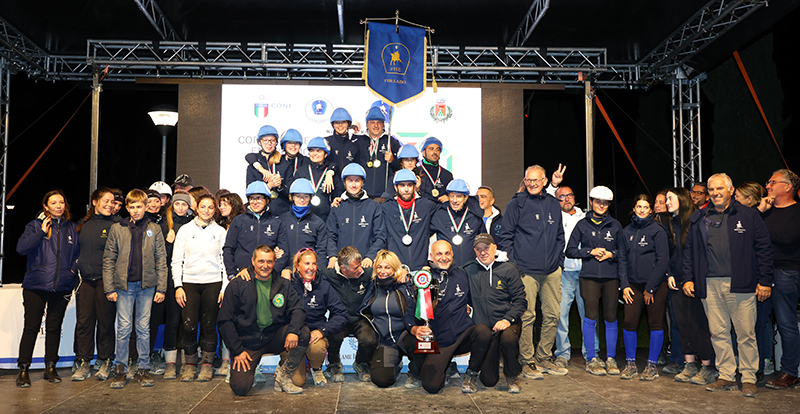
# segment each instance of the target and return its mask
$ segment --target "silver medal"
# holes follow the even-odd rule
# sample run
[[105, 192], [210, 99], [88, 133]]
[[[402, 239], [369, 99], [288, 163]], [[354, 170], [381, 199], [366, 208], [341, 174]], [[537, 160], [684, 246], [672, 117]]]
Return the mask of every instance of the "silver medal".
[[319, 206], [321, 201], [321, 200], [318, 195], [314, 195], [311, 200], [311, 204], [314, 206]]
[[381, 161], [379, 160], [374, 160], [373, 165], [373, 167], [377, 169], [378, 168], [381, 166]]
[[452, 239], [453, 244], [457, 245], [461, 245], [463, 241], [463, 237], [457, 234]]
[[403, 236], [402, 241], [406, 246], [411, 245], [413, 240], [411, 236], [409, 234], [405, 234], [407, 235]]

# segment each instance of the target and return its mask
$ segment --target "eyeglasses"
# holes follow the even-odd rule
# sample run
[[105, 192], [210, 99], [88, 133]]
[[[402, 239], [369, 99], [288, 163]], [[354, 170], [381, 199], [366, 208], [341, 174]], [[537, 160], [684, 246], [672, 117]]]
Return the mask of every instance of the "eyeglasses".
[[708, 219], [708, 215], [712, 210], [713, 209], [709, 208], [705, 215], [703, 219], [704, 224], [708, 227], [717, 228], [721, 227], [722, 223], [722, 220], [718, 221], [720, 222], [710, 220]]
[[269, 139], [262, 139], [261, 141], [268, 144], [276, 144], [277, 142], [277, 140], [273, 138]]
[[691, 195], [704, 195], [707, 193], [704, 191], [690, 191]]
[[778, 180], [770, 180], [765, 183], [765, 186], [773, 186], [778, 183], [791, 184], [791, 182]]
[[266, 200], [265, 196], [259, 195], [255, 195], [253, 196], [249, 196], [248, 199], [249, 202], [264, 201]]
[[569, 194], [563, 194], [558, 196], [557, 198], [562, 201], [568, 199], [566, 198], [570, 198], [574, 199], [575, 197], [576, 196], [572, 193], [567, 193]]
[[546, 178], [542, 177], [544, 178], [532, 179], [525, 179], [522, 181], [526, 184], [533, 184], [539, 182], [539, 183], [543, 183]]

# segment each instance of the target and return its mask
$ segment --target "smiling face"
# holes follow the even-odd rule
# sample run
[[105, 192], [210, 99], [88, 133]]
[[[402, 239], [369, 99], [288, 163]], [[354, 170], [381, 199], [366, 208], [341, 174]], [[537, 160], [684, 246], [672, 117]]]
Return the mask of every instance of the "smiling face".
[[313, 148], [309, 150], [309, 157], [312, 162], [318, 164], [322, 163], [325, 159], [327, 154], [324, 150], [316, 148]]
[[404, 158], [400, 159], [401, 168], [412, 170], [416, 167], [417, 163], [417, 159], [415, 158]]
[[265, 135], [260, 138], [258, 142], [264, 152], [268, 154], [273, 152], [277, 145], [277, 137], [270, 135]]
[[394, 276], [396, 269], [393, 269], [388, 262], [384, 260], [379, 262], [375, 265], [375, 274], [378, 278], [383, 279], [389, 278]]
[[657, 213], [667, 212], [666, 202], [666, 198], [665, 194], [658, 194], [656, 197], [655, 201], [654, 212]]
[[651, 212], [650, 204], [645, 200], [638, 200], [634, 207], [634, 212], [638, 218], [645, 218], [649, 216]]
[[468, 196], [464, 195], [463, 193], [452, 192], [448, 194], [449, 199], [449, 203], [451, 207], [454, 211], [459, 211], [463, 208], [466, 203]]
[[571, 188], [566, 186], [562, 186], [557, 189], [556, 194], [556, 198], [558, 199], [561, 210], [566, 213], [572, 213], [574, 209], [575, 203], [575, 196]]
[[525, 186], [528, 193], [532, 195], [536, 195], [540, 194], [547, 182], [547, 180], [544, 176], [544, 172], [537, 168], [531, 168], [526, 174], [524, 181]]
[[203, 198], [198, 205], [198, 216], [201, 220], [206, 221], [212, 220], [216, 212], [214, 199], [209, 198]]
[[453, 253], [451, 245], [446, 241], [440, 240], [432, 244], [431, 248], [430, 259], [438, 269], [449, 269], [453, 262]]
[[301, 207], [305, 207], [309, 205], [311, 199], [311, 195], [309, 194], [301, 194], [297, 193], [292, 195], [292, 199], [295, 206]]
[[248, 202], [251, 210], [257, 214], [260, 214], [266, 207], [267, 203], [267, 199], [265, 195], [261, 194], [251, 194], [248, 198]]
[[680, 206], [679, 200], [676, 194], [672, 192], [667, 192], [666, 197], [666, 207], [668, 212], [672, 214], [676, 214], [679, 210]]
[[317, 263], [315, 255], [311, 254], [304, 254], [299, 260], [296, 265], [298, 273], [302, 277], [303, 281], [309, 282], [314, 280], [316, 276], [317, 272]]
[[478, 199], [480, 207], [485, 210], [490, 209], [494, 205], [495, 201], [494, 197], [490, 191], [486, 189], [481, 188], [477, 190], [476, 195]]
[[378, 138], [383, 135], [384, 127], [384, 121], [376, 120], [367, 121], [367, 127], [370, 137], [374, 138]]
[[405, 181], [407, 182], [401, 182], [394, 186], [400, 198], [404, 201], [410, 201], [414, 198], [414, 194], [416, 182], [411, 182]]
[[700, 185], [694, 185], [690, 193], [692, 200], [694, 205], [699, 208], [703, 206], [709, 200], [710, 194], [707, 188]]
[[66, 208], [66, 204], [63, 196], [59, 194], [53, 194], [48, 198], [47, 203], [43, 206], [43, 210], [54, 219], [58, 219], [62, 217]]
[[439, 161], [441, 154], [441, 147], [436, 144], [429, 144], [425, 149], [422, 154], [429, 162], [436, 163]]
[[339, 135], [346, 135], [349, 124], [349, 122], [345, 121], [334, 121], [333, 124], [334, 131]]
[[273, 252], [269, 252], [257, 251], [255, 255], [251, 260], [253, 266], [256, 274], [256, 278], [263, 280], [268, 280], [273, 270], [275, 262], [275, 256]]
[[487, 265], [491, 263], [495, 258], [497, 247], [494, 243], [490, 244], [482, 243], [478, 243], [474, 248], [475, 253], [477, 258], [482, 264]]
[[94, 209], [95, 213], [105, 216], [110, 216], [113, 214], [114, 206], [114, 197], [112, 193], [108, 192], [103, 194], [99, 200], [93, 200], [92, 202]]
[[230, 214], [232, 210], [232, 206], [225, 200], [221, 200], [219, 203], [219, 207], [220, 213], [222, 217], [228, 217]]
[[724, 179], [713, 179], [708, 182], [709, 197], [715, 208], [720, 211], [724, 210], [731, 203], [732, 195], [732, 189], [727, 186]]
[[345, 176], [345, 182], [346, 188], [348, 193], [353, 194], [358, 194], [361, 190], [363, 186], [364, 181], [362, 177], [358, 176]]
[[161, 201], [160, 197], [151, 197], [147, 199], [146, 211], [152, 214], [155, 214], [159, 212], [161, 208]]
[[363, 274], [363, 269], [359, 260], [353, 260], [349, 265], [340, 267], [340, 270], [343, 275], [349, 279], [355, 279], [359, 277]]
[[606, 200], [592, 199], [590, 201], [592, 208], [593, 212], [601, 216], [605, 215], [607, 212], [611, 201]]
[[288, 142], [284, 145], [284, 149], [287, 154], [291, 156], [296, 156], [299, 152], [301, 145], [300, 143], [291, 141], [289, 142]]

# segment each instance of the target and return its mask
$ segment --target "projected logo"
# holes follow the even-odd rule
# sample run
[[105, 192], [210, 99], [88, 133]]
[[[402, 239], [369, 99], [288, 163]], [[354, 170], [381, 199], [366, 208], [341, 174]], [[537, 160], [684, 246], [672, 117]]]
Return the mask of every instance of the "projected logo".
[[254, 115], [258, 118], [263, 118], [267, 117], [269, 110], [269, 104], [267, 103], [255, 103], [254, 106]]
[[445, 103], [445, 99], [441, 99], [436, 101], [435, 105], [431, 107], [430, 111], [430, 115], [436, 123], [443, 123], [447, 121], [452, 117], [453, 113], [451, 108]]
[[328, 100], [321, 98], [317, 98], [308, 102], [305, 107], [305, 113], [308, 118], [309, 119], [315, 122], [320, 122], [320, 123], [328, 121], [332, 107], [332, 104]]
[[254, 98], [254, 113], [255, 117], [260, 119], [267, 117], [270, 111], [274, 112], [276, 110], [291, 110], [291, 103], [275, 102], [267, 95], [259, 95]]

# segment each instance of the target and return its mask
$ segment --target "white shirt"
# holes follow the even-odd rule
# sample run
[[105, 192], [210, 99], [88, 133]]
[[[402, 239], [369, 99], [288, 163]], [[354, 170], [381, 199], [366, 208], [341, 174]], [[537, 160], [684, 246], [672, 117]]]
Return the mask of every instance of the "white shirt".
[[[585, 217], [585, 213], [579, 207], [573, 207], [576, 212], [572, 214], [567, 213], [562, 210], [562, 222], [564, 227], [565, 243], [565, 249], [569, 242], [571, 234], [577, 223]], [[564, 271], [580, 271], [582, 267], [582, 259], [577, 259], [565, 258], [564, 267]]]
[[226, 230], [213, 221], [208, 226], [202, 227], [198, 224], [198, 218], [180, 227], [175, 240], [171, 265], [174, 284], [176, 288], [184, 283], [203, 284], [222, 282], [222, 292], [227, 287], [228, 281], [223, 260], [223, 253], [222, 248], [225, 242]]

